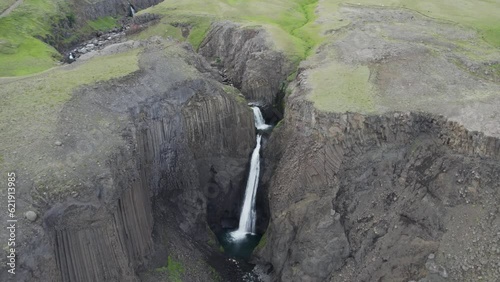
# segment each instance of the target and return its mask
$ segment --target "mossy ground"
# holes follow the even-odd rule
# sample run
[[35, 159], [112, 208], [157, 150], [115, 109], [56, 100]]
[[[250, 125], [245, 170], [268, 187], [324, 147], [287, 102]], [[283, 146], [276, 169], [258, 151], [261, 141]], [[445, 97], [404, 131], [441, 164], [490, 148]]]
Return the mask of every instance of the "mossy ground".
[[198, 0], [176, 1], [168, 0], [144, 11], [164, 15], [158, 27], [152, 27], [141, 36], [149, 35], [158, 30], [164, 35], [169, 35], [182, 40], [182, 34], [177, 30], [167, 26], [181, 25], [190, 27], [190, 33], [187, 39], [195, 48], [199, 46], [206, 34], [212, 22], [220, 20], [228, 20], [240, 23], [246, 26], [262, 26], [270, 32], [278, 49], [282, 49], [293, 59], [298, 61], [305, 58], [314, 46], [318, 45], [321, 39], [317, 32], [317, 27], [313, 22], [315, 18], [314, 10], [316, 6], [317, 0], [296, 0], [288, 1], [284, 0], [264, 1], [260, 0], [242, 1], [208, 1]]
[[55, 66], [58, 58], [58, 53], [55, 49], [39, 40], [34, 36], [43, 37], [50, 33], [50, 25], [49, 18], [56, 16], [64, 10], [65, 4], [63, 0], [25, 0], [22, 4], [13, 11], [6, 17], [0, 19], [0, 67], [0, 76], [16, 76], [30, 74], [42, 71]]
[[257, 246], [255, 247], [254, 252], [260, 250], [266, 246], [267, 242], [267, 233], [264, 233], [260, 239], [260, 240]]
[[329, 111], [333, 109], [340, 112], [351, 111], [355, 112], [368, 113], [374, 112], [374, 107], [375, 93], [371, 90], [368, 82], [370, 74], [370, 70], [365, 66], [348, 66], [340, 64], [332, 64], [325, 67], [317, 69], [311, 74], [310, 79], [315, 87], [310, 97], [311, 100], [314, 101], [316, 108], [325, 111]]
[[[350, 32], [351, 17], [347, 16], [351, 8], [355, 10], [359, 3], [359, 17], [370, 22], [370, 14], [363, 14], [367, 9], [374, 13], [384, 6], [392, 9], [385, 9], [387, 14], [392, 10], [396, 13], [403, 10], [392, 8], [404, 8], [408, 11], [416, 11], [415, 17], [427, 20], [425, 26], [412, 25], [411, 22], [404, 23], [387, 21], [385, 25], [394, 25], [401, 30], [400, 36], [379, 34], [377, 38], [382, 38], [389, 44], [404, 46], [409, 43], [415, 44], [415, 53], [419, 44], [437, 59], [445, 56], [450, 60], [462, 61], [454, 58], [461, 58], [465, 61], [490, 62], [491, 66], [485, 66], [484, 70], [496, 74], [494, 61], [498, 61], [498, 43], [495, 38], [500, 38], [498, 27], [500, 23], [495, 14], [499, 7], [490, 1], [480, 1], [476, 7], [467, 1], [417, 1], [393, 0], [383, 1], [362, 0], [350, 5], [341, 5], [346, 1], [337, 1], [321, 2], [317, 17], [322, 21], [321, 32], [328, 32], [328, 42], [350, 42], [353, 50], [358, 50], [359, 54], [353, 52], [347, 60], [344, 54], [337, 53], [338, 48], [328, 47], [320, 49], [321, 55], [312, 56], [302, 64], [309, 72], [308, 87], [313, 89], [308, 97], [318, 109], [325, 111], [340, 112], [349, 111], [353, 112], [372, 113], [389, 108], [397, 104], [406, 104], [401, 110], [411, 110], [407, 104], [416, 107], [433, 102], [420, 97], [404, 98], [404, 94], [398, 99], [382, 99], [379, 85], [377, 83], [378, 68], [387, 62], [354, 63], [364, 58], [362, 52], [369, 52], [370, 47], [357, 47], [355, 40], [343, 38]], [[419, 79], [425, 78], [431, 66], [428, 66], [425, 71], [416, 71], [410, 84], [417, 85]], [[478, 100], [477, 89], [472, 93], [464, 88], [461, 92], [471, 100]], [[432, 94], [433, 99], [450, 99], [441, 90]], [[369, 37], [363, 37], [363, 29], [354, 35], [369, 41]], [[491, 91], [482, 91], [482, 96], [491, 97]], [[416, 64], [410, 64], [405, 69], [411, 71]], [[435, 70], [446, 79], [446, 74], [437, 69]], [[371, 49], [375, 50], [382, 47], [372, 45]], [[452, 30], [457, 34], [451, 35], [447, 33]], [[401, 60], [404, 58], [393, 58], [390, 60]], [[462, 99], [455, 97], [454, 102]], [[480, 36], [475, 36], [475, 29]], [[368, 24], [365, 28], [370, 29]], [[421, 17], [419, 13], [426, 17]]]
[[101, 31], [103, 32], [108, 31], [114, 28], [119, 26], [117, 19], [110, 16], [106, 17], [91, 21], [87, 21], [84, 26], [74, 31], [71, 36], [64, 38], [61, 43], [67, 46], [76, 44], [74, 42], [80, 42], [82, 38], [88, 38], [89, 34], [93, 34], [97, 31]]
[[[54, 186], [50, 179], [41, 175], [52, 175], [63, 170], [54, 163], [52, 167], [40, 165], [45, 154], [44, 148], [52, 144], [52, 139], [56, 131], [58, 115], [66, 102], [74, 96], [73, 91], [82, 85], [93, 84], [97, 82], [125, 76], [139, 69], [138, 62], [138, 55], [139, 49], [115, 55], [105, 56], [74, 64], [63, 67], [51, 69], [39, 74], [13, 78], [0, 78], [0, 97], [3, 101], [0, 105], [0, 145], [0, 154], [3, 160], [0, 164], [2, 168], [19, 168], [30, 169], [33, 173], [33, 181], [40, 187], [49, 187], [54, 190], [49, 192], [56, 193], [59, 186]], [[60, 190], [69, 189], [70, 185], [62, 185]]]
[[[71, 19], [74, 15], [69, 8], [67, 1], [61, 0], [24, 0], [22, 4], [11, 12], [8, 16], [0, 19], [0, 77], [13, 76], [21, 76], [41, 72], [57, 65], [61, 59], [61, 55], [51, 46], [43, 42], [40, 38], [50, 37], [52, 30], [52, 23], [67, 19]], [[110, 17], [106, 17], [95, 21], [91, 21], [71, 38], [66, 39], [68, 42], [83, 34], [98, 30], [106, 30], [116, 26], [116, 19]]]
[[180, 262], [176, 260], [170, 255], [168, 257], [167, 265], [163, 267], [157, 268], [156, 271], [161, 273], [165, 273], [169, 276], [168, 277], [171, 282], [182, 282], [182, 275], [183, 275], [185, 271], [184, 267], [181, 262]]
[[216, 282], [223, 281], [220, 275], [215, 268], [214, 268], [209, 265], [207, 266], [210, 272], [210, 276], [211, 276], [213, 282]]
[[0, 3], [0, 14], [7, 9], [13, 4], [17, 1], [15, 0], [2, 0]]
[[139, 49], [115, 55], [99, 57], [83, 63], [77, 64], [63, 68], [56, 68], [40, 74], [17, 78], [0, 80], [0, 84], [3, 88], [0, 92], [3, 102], [0, 106], [0, 120], [7, 121], [15, 116], [19, 119], [33, 120], [34, 115], [38, 116], [48, 108], [53, 108], [59, 106], [71, 98], [72, 90], [81, 85], [88, 84], [92, 84], [99, 81], [105, 81], [109, 79], [126, 75], [138, 69], [137, 57]]
[[[173, 36], [174, 38], [183, 39], [180, 30], [172, 25], [189, 25], [190, 31], [187, 40], [196, 48], [200, 45], [212, 22], [219, 20], [230, 20], [250, 26], [263, 26], [269, 31], [277, 48], [285, 51], [293, 61], [298, 62], [311, 54], [312, 50], [323, 41], [322, 33], [327, 27], [315, 23], [317, 0], [275, 0], [271, 1], [255, 0], [220, 0], [216, 1], [200, 0], [191, 0], [181, 1], [167, 0], [142, 12], [150, 12], [165, 15], [160, 23], [137, 36], [141, 38], [153, 35]], [[38, 39], [47, 36], [51, 32], [50, 21], [73, 16], [66, 0], [26, 0], [7, 17], [0, 18], [0, 76], [19, 76], [39, 72], [55, 66], [60, 57], [56, 50]], [[498, 1], [477, 1], [473, 3], [466, 0], [413, 1], [409, 0], [360, 0], [353, 4], [403, 7], [417, 11], [431, 17], [447, 20], [477, 29], [488, 43], [496, 47], [500, 47], [500, 20], [498, 20]], [[82, 29], [101, 30], [113, 27], [116, 23], [115, 19], [108, 17], [90, 23]], [[324, 4], [330, 14], [335, 15], [340, 4], [350, 2], [339, 0], [334, 0]], [[0, 9], [10, 6], [14, 0], [1, 1]], [[69, 37], [66, 41], [74, 39]]]
[[93, 21], [89, 21], [88, 24], [93, 30], [104, 31], [111, 29], [117, 26], [117, 20], [114, 18], [110, 16], [102, 18]]
[[223, 88], [226, 93], [231, 95], [241, 104], [246, 106], [247, 104], [247, 102], [245, 98], [241, 93], [240, 91], [233, 87], [228, 85], [224, 85]]
[[336, 0], [327, 2], [329, 13], [335, 13], [340, 5], [344, 3], [349, 4], [391, 7], [394, 8], [405, 8], [413, 10], [432, 18], [444, 20], [457, 23], [477, 30], [481, 33], [484, 40], [488, 42], [495, 47], [500, 47], [500, 19], [498, 15], [500, 7], [500, 2], [496, 0], [483, 0], [479, 1], [457, 0], [423, 0], [419, 1], [409, 0], [359, 0], [355, 1]]

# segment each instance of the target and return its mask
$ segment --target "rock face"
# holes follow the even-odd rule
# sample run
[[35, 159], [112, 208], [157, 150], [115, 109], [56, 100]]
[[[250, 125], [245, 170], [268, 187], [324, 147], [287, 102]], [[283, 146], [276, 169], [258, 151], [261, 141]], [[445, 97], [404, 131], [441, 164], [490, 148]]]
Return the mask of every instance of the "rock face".
[[[128, 13], [128, 4], [126, 1], [116, 0], [99, 0], [90, 2], [88, 1], [77, 0], [73, 0], [73, 7], [79, 19], [94, 20], [102, 17], [111, 16], [126, 16]], [[162, 2], [162, 0], [136, 0], [132, 1], [128, 1], [135, 6], [138, 11]]]
[[[488, 108], [488, 133], [495, 131], [496, 108], [464, 93], [461, 101], [474, 101], [475, 106], [464, 113], [455, 113], [462, 105], [455, 101], [455, 88], [447, 88], [440, 102], [430, 114], [416, 111], [429, 104], [422, 88], [404, 84], [406, 78], [421, 72], [422, 65], [408, 69], [399, 56], [413, 54], [447, 67], [442, 80], [428, 80], [437, 88], [453, 74], [457, 83], [470, 83], [470, 90], [484, 83], [486, 89], [481, 96], [496, 102], [494, 75], [487, 83], [462, 71], [443, 57], [431, 60], [432, 52], [442, 52], [447, 45], [438, 42], [430, 49], [420, 44], [393, 44], [387, 53], [383, 36], [369, 39], [375, 32], [388, 31], [393, 36], [402, 34], [385, 20], [392, 19], [416, 29], [414, 23], [430, 25], [428, 19], [416, 22], [411, 14], [388, 11], [342, 7], [353, 25], [341, 31], [340, 40], [318, 49], [315, 58], [303, 64], [287, 98], [285, 117], [264, 146], [262, 189], [268, 193], [271, 217], [265, 245], [255, 252], [256, 261], [272, 265], [274, 281], [399, 281], [423, 279], [477, 280], [479, 276], [489, 281], [499, 280], [500, 203], [500, 141], [497, 135], [470, 131], [478, 125], [474, 115], [479, 109]], [[20, 180], [31, 191], [20, 195], [21, 206], [34, 206], [42, 219], [25, 225], [19, 241], [31, 255], [19, 257], [18, 281], [158, 281], [158, 276], [142, 270], [163, 267], [172, 259], [178, 260], [190, 270], [180, 277], [185, 281], [211, 281], [208, 241], [214, 240], [210, 231], [235, 225], [250, 153], [256, 143], [252, 114], [237, 89], [217, 82], [224, 81], [239, 88], [248, 100], [272, 106], [291, 67], [281, 53], [274, 51], [264, 31], [246, 28], [225, 22], [214, 25], [199, 49], [201, 54], [220, 67], [223, 78], [187, 45], [155, 38], [147, 42], [128, 42], [106, 48], [102, 52], [119, 53], [141, 47], [140, 70], [123, 78], [84, 87], [76, 91], [57, 116], [57, 127], [48, 146], [27, 149], [44, 151], [44, 167], [22, 172], [22, 176], [35, 174], [47, 182]], [[310, 99], [310, 84], [330, 92], [330, 84], [312, 83], [314, 74], [337, 74], [350, 68], [361, 69], [359, 84], [373, 83], [388, 97], [374, 104], [370, 92], [358, 113], [325, 112], [318, 109], [318, 100]], [[346, 85], [345, 107], [358, 106], [352, 85]], [[421, 97], [417, 109], [400, 98], [408, 92]], [[437, 115], [448, 102], [456, 103], [446, 108], [447, 117]], [[412, 33], [398, 40], [421, 40]], [[320, 76], [315, 82], [333, 81], [330, 76]], [[402, 77], [394, 67], [412, 71]], [[6, 280], [7, 271], [1, 271], [0, 280]], [[119, 5], [109, 0], [104, 5]], [[335, 16], [323, 20], [338, 21]], [[378, 71], [371, 77], [370, 68]], [[94, 14], [81, 10], [82, 15]], [[440, 34], [449, 35], [446, 28]]]
[[263, 29], [247, 28], [243, 28], [233, 23], [227, 22], [220, 22], [212, 25], [211, 29], [202, 43], [199, 48], [199, 53], [210, 60], [220, 64], [223, 73], [229, 80], [236, 87], [244, 94], [248, 101], [253, 102], [258, 102], [266, 106], [270, 106], [274, 105], [277, 94], [283, 86], [286, 78], [292, 70], [292, 66], [281, 52], [275, 51], [267, 34]]
[[[178, 217], [181, 229], [198, 239], [206, 239], [206, 221], [216, 229], [220, 224], [220, 217], [224, 211], [233, 215], [239, 213], [228, 199], [240, 194], [240, 183], [244, 181], [244, 173], [248, 160], [248, 155], [254, 145], [253, 117], [245, 103], [238, 102], [232, 94], [221, 95], [219, 89], [207, 84], [202, 80], [192, 81], [192, 85], [177, 88], [171, 93], [175, 98], [184, 100], [185, 106], [181, 108], [173, 104], [165, 104], [163, 109], [159, 107], [158, 101], [152, 101], [137, 113], [138, 117], [146, 117], [151, 122], [139, 123], [142, 133], [138, 142], [145, 159], [147, 178], [158, 185], [152, 190], [161, 200], [160, 206], [167, 202], [177, 209], [174, 214]], [[209, 212], [207, 220], [207, 204]]]
[[[485, 76], [471, 67], [488, 68], [499, 56], [477, 38], [475, 32], [423, 17], [410, 11], [345, 5], [333, 17], [320, 1], [317, 11], [318, 21], [325, 25], [333, 23], [333, 29], [326, 31], [325, 44], [303, 63], [287, 97], [284, 120], [276, 127], [264, 152], [265, 162], [271, 166], [262, 179], [269, 188], [270, 220], [264, 247], [255, 251], [256, 261], [273, 265], [272, 281], [444, 281], [498, 280], [500, 213], [498, 206], [500, 199], [500, 130], [498, 126], [498, 79], [488, 71]], [[467, 57], [455, 43], [465, 37], [481, 50], [490, 50], [492, 56]], [[470, 62], [471, 68], [465, 72], [458, 62]], [[478, 90], [485, 94], [484, 99], [477, 99]], [[460, 102], [464, 96], [468, 103]]]
[[[224, 199], [240, 190], [237, 184], [243, 181], [246, 166], [255, 142], [254, 122], [251, 110], [241, 99], [236, 89], [223, 85], [210, 78], [213, 72], [203, 58], [195, 54], [190, 47], [163, 41], [159, 38], [138, 44], [145, 49], [139, 58], [140, 71], [123, 78], [79, 89], [60, 112], [56, 137], [64, 146], [48, 145], [53, 148], [47, 151], [47, 167], [73, 168], [76, 173], [51, 174], [51, 187], [61, 187], [49, 190], [41, 197], [30, 200], [42, 215], [43, 229], [34, 224], [24, 227], [23, 234], [37, 233], [39, 240], [19, 236], [19, 241], [31, 255], [22, 257], [18, 262], [17, 281], [138, 281], [137, 272], [148, 267], [163, 267], [168, 258], [156, 255], [158, 251], [194, 270], [184, 274], [183, 279], [190, 281], [207, 281], [211, 279], [208, 264], [200, 264], [204, 258], [199, 247], [193, 248], [195, 243], [210, 249], [206, 243], [211, 237], [207, 227], [207, 205], [211, 205], [217, 215], [224, 209]], [[163, 242], [164, 236], [172, 236], [167, 243]], [[220, 224], [214, 216], [213, 224]], [[189, 239], [176, 241], [176, 237]], [[147, 260], [154, 255], [155, 261]], [[206, 188], [219, 188], [215, 191]]]
[[[475, 273], [463, 271], [463, 265], [468, 269], [474, 268], [483, 277], [499, 277], [496, 265], [500, 254], [488, 251], [489, 247], [498, 248], [498, 203], [500, 196], [497, 178], [500, 174], [500, 140], [467, 130], [460, 126], [443, 118], [425, 114], [400, 113], [378, 116], [367, 116], [359, 114], [327, 114], [319, 112], [310, 104], [293, 94], [289, 99], [284, 125], [274, 133], [265, 154], [277, 165], [270, 184], [269, 198], [271, 214], [266, 247], [257, 254], [273, 264], [275, 279], [282, 281], [398, 281], [417, 279], [427, 275], [440, 275], [426, 269], [425, 262], [429, 253], [435, 253], [437, 261], [452, 279], [467, 277], [473, 278]], [[458, 244], [470, 247], [467, 251], [451, 246]], [[483, 257], [485, 263], [480, 265], [471, 259]]]
[[[458, 48], [451, 51], [454, 45], [446, 45], [435, 38], [424, 38], [414, 32], [413, 24], [421, 22], [428, 30], [437, 29], [447, 36], [466, 36], [477, 39], [474, 34], [462, 34], [452, 27], [403, 11], [388, 9], [347, 6], [342, 8], [340, 16], [350, 19], [351, 23], [332, 32], [342, 34], [319, 48], [315, 55], [303, 63], [287, 97], [284, 119], [274, 132], [264, 153], [267, 163], [272, 165], [262, 180], [269, 186], [270, 220], [265, 247], [256, 252], [257, 260], [274, 265], [273, 279], [277, 281], [404, 281], [424, 279], [431, 281], [472, 281], [476, 280], [497, 281], [500, 277], [498, 248], [500, 224], [499, 217], [500, 185], [497, 180], [500, 175], [500, 143], [497, 119], [498, 95], [489, 95], [499, 89], [496, 77], [480, 77], [453, 64], [454, 57], [466, 61], [474, 60], [461, 54]], [[475, 85], [488, 93], [487, 103], [475, 97]], [[388, 41], [382, 36], [375, 36], [378, 32], [406, 38], [400, 41]], [[459, 102], [457, 95], [468, 98], [467, 106]], [[380, 18], [397, 20], [397, 25], [390, 24]], [[425, 60], [412, 61], [411, 56], [422, 56]], [[329, 84], [338, 77], [342, 83], [334, 85]], [[447, 84], [452, 79], [462, 86], [455, 88], [455, 84]], [[370, 88], [357, 87], [365, 82]], [[474, 63], [480, 65], [488, 65], [487, 61]], [[436, 69], [436, 64], [449, 67]], [[356, 81], [358, 74], [364, 78]], [[325, 20], [333, 18], [326, 14]], [[431, 71], [429, 76], [423, 69]]]
[[[65, 16], [51, 18], [51, 32], [43, 36], [42, 40], [67, 56], [71, 50], [77, 56], [103, 47], [110, 44], [119, 42], [124, 36], [123, 27], [133, 27], [132, 29], [128, 29], [128, 33], [135, 33], [157, 20], [159, 16], [148, 14], [142, 14], [132, 18], [127, 16], [129, 12], [129, 7], [128, 3], [132, 3], [138, 11], [152, 6], [162, 1], [160, 0], [144, 0], [130, 1], [108, 0], [87, 1], [77, 0], [69, 0], [64, 7]], [[121, 26], [120, 28], [116, 27], [110, 30], [106, 30], [96, 29], [89, 26], [89, 22], [102, 19], [106, 17], [112, 17], [117, 20], [117, 25]], [[95, 38], [96, 34], [99, 39]], [[87, 40], [93, 40], [85, 42]]]

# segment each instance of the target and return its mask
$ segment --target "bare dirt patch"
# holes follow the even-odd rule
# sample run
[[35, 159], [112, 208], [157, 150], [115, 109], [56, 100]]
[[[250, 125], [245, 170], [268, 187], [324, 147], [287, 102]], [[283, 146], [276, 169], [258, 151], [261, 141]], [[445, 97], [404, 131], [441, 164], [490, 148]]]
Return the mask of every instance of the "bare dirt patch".
[[[421, 111], [444, 115], [463, 124], [469, 129], [483, 132], [492, 136], [500, 136], [500, 115], [500, 76], [496, 70], [500, 63], [500, 53], [483, 41], [475, 30], [432, 19], [409, 10], [375, 7], [364, 7], [347, 5], [340, 8], [333, 21], [347, 21], [347, 25], [329, 31], [327, 42], [317, 50], [317, 54], [302, 64], [305, 70], [302, 74], [304, 87], [310, 88], [310, 98], [318, 109], [325, 111], [340, 112], [382, 113], [392, 111]], [[361, 76], [362, 69], [369, 73]], [[318, 21], [327, 21], [320, 16]]]

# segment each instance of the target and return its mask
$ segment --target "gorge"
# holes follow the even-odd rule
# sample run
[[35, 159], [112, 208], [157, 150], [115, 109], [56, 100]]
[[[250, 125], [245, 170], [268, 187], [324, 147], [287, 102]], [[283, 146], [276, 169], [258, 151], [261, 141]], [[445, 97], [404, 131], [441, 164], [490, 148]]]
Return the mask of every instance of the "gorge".
[[239, 220], [238, 229], [222, 234], [219, 238], [222, 245], [227, 253], [236, 257], [247, 259], [250, 257], [254, 248], [261, 238], [261, 234], [257, 234], [256, 224], [258, 215], [257, 212], [256, 201], [260, 177], [260, 154], [262, 138], [262, 131], [270, 129], [271, 125], [266, 124], [259, 107], [252, 106], [255, 127], [258, 131], [256, 138], [256, 145], [252, 153], [250, 160], [250, 166]]
[[[26, 46], [0, 34], [0, 96], [4, 102], [0, 107], [0, 182], [7, 183], [5, 171], [15, 171], [17, 176], [16, 215], [18, 219], [16, 277], [9, 276], [5, 256], [0, 257], [0, 281], [439, 281], [497, 281], [500, 277], [500, 106], [500, 55], [494, 41], [496, 29], [488, 20], [495, 19], [498, 6], [482, 0], [472, 9], [463, 1], [455, 1], [452, 8], [443, 0], [422, 6], [403, 1], [390, 6], [365, 0], [356, 5], [343, 1], [217, 1], [202, 4], [198, 1], [140, 1], [132, 2], [138, 10], [129, 24], [137, 29], [68, 63], [26, 76], [19, 65], [3, 62], [38, 62], [39, 58], [20, 58]], [[81, 5], [75, 15], [80, 22], [127, 12], [120, 1], [101, 0]], [[0, 26], [7, 30], [9, 16], [0, 20]], [[0, 241], [7, 242], [9, 234], [0, 232]], [[1, 192], [0, 201], [7, 202], [6, 194]], [[30, 219], [27, 212], [34, 212], [38, 217]]]

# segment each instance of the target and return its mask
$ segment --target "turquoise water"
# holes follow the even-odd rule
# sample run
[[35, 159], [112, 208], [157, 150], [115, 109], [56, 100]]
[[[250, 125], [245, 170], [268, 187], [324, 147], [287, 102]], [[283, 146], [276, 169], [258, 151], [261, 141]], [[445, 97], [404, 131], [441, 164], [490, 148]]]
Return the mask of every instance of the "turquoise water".
[[258, 244], [262, 235], [256, 234], [247, 234], [243, 239], [236, 240], [230, 235], [230, 231], [226, 231], [220, 234], [219, 234], [218, 238], [220, 243], [224, 249], [225, 253], [233, 257], [245, 260], [249, 259], [253, 251]]

